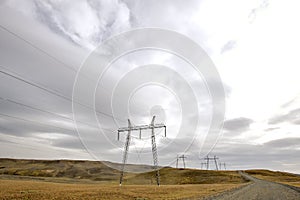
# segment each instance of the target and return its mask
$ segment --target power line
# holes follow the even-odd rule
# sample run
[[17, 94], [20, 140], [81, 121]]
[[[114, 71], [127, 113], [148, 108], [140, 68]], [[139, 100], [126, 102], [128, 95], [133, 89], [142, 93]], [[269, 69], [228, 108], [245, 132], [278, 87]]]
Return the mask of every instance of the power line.
[[[0, 73], [5, 74], [3, 75], [9, 76], [20, 81], [37, 88], [52, 94], [58, 97], [62, 98], [66, 100], [80, 105], [89, 109], [94, 110], [94, 108], [90, 106], [86, 105], [74, 100], [74, 101], [70, 98], [63, 95], [48, 88], [41, 86], [38, 84], [27, 80], [22, 77], [15, 74], [9, 73], [2, 70], [0, 70]], [[121, 119], [113, 116], [104, 112], [96, 110], [95, 111], [96, 113], [107, 116], [108, 117], [119, 120], [120, 121], [125, 121]], [[0, 67], [4, 68], [6, 67], [4, 67], [0, 65]]]
[[0, 113], [0, 115], [6, 117], [16, 119], [22, 121], [33, 123], [35, 123], [45, 127], [50, 127], [50, 126], [55, 128], [57, 129], [61, 129], [65, 131], [73, 131], [75, 130], [68, 129], [53, 125], [43, 123], [39, 122], [33, 121], [26, 119], [15, 116], [8, 115], [6, 114]]
[[[98, 129], [99, 127], [83, 122], [76, 120], [78, 121], [75, 121], [71, 118], [55, 113], [47, 110], [43, 110], [43, 109], [21, 103], [14, 100], [8, 99], [6, 99], [2, 97], [0, 97], [3, 101], [6, 101], [10, 103], [18, 105], [24, 107], [34, 110], [49, 114], [63, 118], [69, 120], [73, 122], [84, 124], [84, 125]], [[101, 127], [101, 129], [109, 131], [114, 131], [109, 129], [104, 128]]]
[[77, 70], [67, 64], [59, 59], [55, 57], [41, 48], [35, 45], [28, 40], [27, 40], [21, 36], [16, 33], [12, 31], [0, 24], [0, 28], [5, 31], [9, 33], [17, 38], [21, 40], [30, 46], [46, 55], [51, 58], [57, 62], [61, 64], [72, 71], [77, 72]]
[[[18, 75], [14, 72], [12, 72], [5, 67], [1, 65], [0, 66], [0, 67], [5, 69], [7, 71], [0, 70], [0, 73], [5, 74], [3, 75], [9, 76], [13, 78], [23, 82], [27, 84], [42, 90], [47, 92], [64, 99], [70, 101], [70, 98], [69, 98], [50, 89], [43, 86], [37, 84], [28, 80], [26, 80], [20, 76]], [[9, 71], [10, 71], [10, 73], [6, 72]]]
[[[39, 124], [40, 126], [47, 127], [52, 127], [58, 129], [60, 129], [66, 131], [75, 131], [70, 129], [69, 129], [53, 125], [48, 124], [35, 121], [30, 120], [15, 116], [5, 114], [1, 113], [0, 114], [0, 115], [6, 117], [14, 119], [21, 121], [23, 121], [35, 124]], [[108, 129], [107, 129], [103, 129], [105, 130], [112, 131]]]
[[[45, 127], [49, 128], [47, 127], [52, 127], [58, 129], [60, 129], [66, 131], [72, 131], [72, 133], [75, 129], [74, 127], [74, 130], [73, 130], [65, 128], [64, 128], [57, 126], [43, 123], [30, 120], [19, 117], [14, 116], [1, 113], [0, 112], [0, 116], [5, 116], [3, 117], [11, 118], [16, 120], [23, 121], [35, 124], [39, 124], [39, 126]], [[82, 140], [81, 139], [79, 140], [80, 142], [87, 151], [88, 152], [89, 152], [86, 147]], [[110, 129], [109, 131], [111, 131]]]
[[[4, 26], [0, 24], [0, 28], [5, 31], [9, 33], [17, 38], [21, 40], [30, 46], [46, 55], [69, 69], [74, 72], [77, 73], [77, 70], [67, 64], [49, 53], [41, 48], [35, 45], [31, 42], [24, 38], [18, 34], [10, 30]], [[125, 122], [125, 120], [123, 120], [108, 114], [100, 111], [95, 111], [98, 113], [102, 113], [100, 114], [105, 115], [114, 119]], [[45, 90], [45, 89], [49, 92], [53, 94], [55, 93], [43, 87], [37, 86], [37, 84], [32, 84], [32, 81], [30, 85], [34, 85], [39, 88]], [[68, 100], [71, 101], [69, 98], [63, 95], [59, 94], [56, 93], [55, 95]], [[81, 102], [74, 102], [85, 107], [89, 108], [90, 109], [94, 109], [86, 105], [79, 103]], [[6, 67], [0, 66], [4, 68]], [[20, 78], [17, 79], [21, 80]], [[1, 71], [2, 73], [4, 72], [2, 71]], [[16, 78], [18, 77], [13, 77]], [[28, 80], [27, 83], [29, 82]], [[6, 75], [8, 75], [7, 73]], [[89, 80], [88, 78], [87, 80]]]

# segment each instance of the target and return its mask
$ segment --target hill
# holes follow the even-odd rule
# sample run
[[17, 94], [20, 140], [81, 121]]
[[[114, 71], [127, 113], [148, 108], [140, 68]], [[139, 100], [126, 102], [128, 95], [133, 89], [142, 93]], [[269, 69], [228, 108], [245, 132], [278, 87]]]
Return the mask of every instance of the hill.
[[265, 180], [270, 181], [281, 183], [293, 186], [300, 187], [300, 175], [286, 172], [277, 171], [273, 171], [262, 169], [257, 169], [253, 170], [246, 170], [245, 172], [257, 178]]
[[[232, 183], [236, 184], [240, 183], [244, 183], [246, 182], [237, 171], [217, 171], [209, 170], [187, 169], [165, 168], [160, 169], [161, 184], [166, 185], [194, 184], [213, 184]], [[130, 184], [143, 184], [146, 182], [153, 184], [155, 183], [155, 172], [146, 172], [148, 173], [143, 173], [128, 177], [124, 182]]]
[[[43, 180], [72, 182], [77, 181], [90, 181], [118, 183], [120, 171], [111, 168], [104, 164], [104, 162], [96, 161], [65, 160], [29, 160], [7, 159], [0, 159], [0, 175], [10, 178], [27, 177], [28, 179], [33, 178], [43, 178]], [[176, 169], [167, 167], [160, 170], [161, 178], [161, 184], [167, 185], [192, 184], [238, 183], [242, 183], [246, 182], [237, 171], [212, 171], [192, 169]], [[137, 184], [141, 185], [146, 184], [155, 184], [155, 172], [147, 172], [145, 173], [125, 173], [124, 184]], [[134, 169], [136, 172], [139, 169], [151, 168], [151, 166], [143, 165], [128, 165], [125, 167]], [[118, 166], [119, 164], [115, 163], [114, 165]]]

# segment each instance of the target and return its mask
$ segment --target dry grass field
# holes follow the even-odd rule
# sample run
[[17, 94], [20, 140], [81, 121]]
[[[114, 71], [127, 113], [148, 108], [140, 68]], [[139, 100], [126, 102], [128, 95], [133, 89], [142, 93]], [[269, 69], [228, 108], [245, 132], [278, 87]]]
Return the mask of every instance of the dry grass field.
[[123, 199], [131, 199], [135, 200], [150, 199], [186, 199], [206, 197], [210, 195], [215, 195], [222, 192], [239, 187], [242, 184], [205, 184], [183, 185], [163, 185], [159, 187], [152, 185], [125, 185], [121, 187], [117, 185], [93, 184], [76, 184], [54, 183], [38, 181], [10, 180], [0, 180], [0, 199], [6, 200], [19, 199], [30, 199], [34, 200], [49, 199], [61, 199], [65, 200], [82, 199], [108, 199], [112, 200]]
[[247, 173], [257, 178], [265, 180], [270, 181], [281, 183], [297, 187], [300, 187], [300, 175], [298, 175], [290, 173], [277, 171], [263, 170], [246, 170]]
[[[155, 172], [139, 173], [125, 173], [124, 180], [122, 187], [118, 186], [120, 171], [107, 167], [103, 162], [87, 161], [61, 160], [26, 160], [0, 159], [0, 200], [17, 199], [120, 199], [194, 199], [198, 199], [217, 194], [240, 187], [249, 183], [236, 171], [222, 171], [187, 169], [176, 169], [168, 167], [160, 169], [161, 181], [161, 187], [156, 187]], [[300, 187], [300, 176], [294, 174], [282, 172], [275, 172], [267, 170], [247, 170], [246, 172], [251, 175], [261, 179], [283, 183]], [[136, 169], [147, 168], [152, 167], [144, 165], [130, 165], [129, 167]]]
[[[120, 172], [107, 166], [102, 162], [88, 161], [60, 160], [24, 160], [4, 159], [0, 159], [0, 176], [10, 178], [8, 179], [21, 177], [24, 179], [31, 179], [48, 181], [69, 183], [74, 182], [74, 183], [83, 182], [87, 183], [92, 182], [111, 184], [118, 184]], [[221, 171], [189, 169], [176, 169], [167, 167], [160, 170], [161, 178], [161, 185], [196, 184], [235, 183], [237, 184], [246, 182], [236, 171]], [[124, 184], [146, 185], [155, 184], [155, 173], [153, 172], [141, 173], [125, 173]], [[132, 165], [129, 167], [142, 168], [150, 167], [145, 165]]]
[[[161, 187], [156, 187], [155, 172], [139, 173], [125, 173], [124, 180], [122, 187], [118, 186], [120, 171], [107, 167], [103, 162], [85, 161], [61, 160], [26, 160], [0, 159], [0, 199], [99, 199], [186, 199], [206, 197], [210, 195], [215, 195], [219, 193], [239, 187], [247, 183], [237, 171], [212, 171], [192, 169], [176, 169], [167, 167], [160, 170], [161, 178]], [[138, 165], [131, 165], [132, 168], [149, 168], [149, 166]]]
[[[164, 185], [171, 185], [194, 184], [220, 184], [224, 183], [237, 184], [244, 183], [245, 181], [237, 171], [220, 171], [208, 170], [186, 169], [164, 168], [160, 170], [161, 182]], [[147, 172], [149, 173], [133, 174], [129, 174], [125, 177], [124, 184], [134, 184], [138, 185], [145, 184], [152, 184], [156, 182], [155, 176], [155, 172]]]

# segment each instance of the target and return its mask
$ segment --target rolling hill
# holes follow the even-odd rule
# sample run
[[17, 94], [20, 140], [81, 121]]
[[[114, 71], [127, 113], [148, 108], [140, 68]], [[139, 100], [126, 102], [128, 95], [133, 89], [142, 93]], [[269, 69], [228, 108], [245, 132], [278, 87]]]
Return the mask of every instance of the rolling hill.
[[[13, 178], [18, 178], [22, 177], [23, 179], [27, 177], [28, 179], [35, 178], [52, 181], [54, 180], [61, 181], [65, 180], [67, 182], [86, 181], [107, 182], [118, 183], [120, 172], [105, 165], [104, 162], [96, 161], [65, 160], [30, 160], [8, 159], [0, 159], [0, 174], [2, 177]], [[198, 184], [229, 183], [242, 183], [247, 182], [235, 171], [212, 171], [192, 169], [176, 169], [168, 167], [160, 169], [161, 179], [161, 184], [167, 185], [186, 184]], [[155, 184], [155, 173], [153, 172], [139, 173], [125, 173], [124, 184], [137, 184], [141, 185], [146, 184]], [[133, 169], [136, 171], [139, 169], [151, 168], [151, 166], [143, 165], [128, 165], [125, 167]], [[121, 164], [115, 163], [116, 167]]]

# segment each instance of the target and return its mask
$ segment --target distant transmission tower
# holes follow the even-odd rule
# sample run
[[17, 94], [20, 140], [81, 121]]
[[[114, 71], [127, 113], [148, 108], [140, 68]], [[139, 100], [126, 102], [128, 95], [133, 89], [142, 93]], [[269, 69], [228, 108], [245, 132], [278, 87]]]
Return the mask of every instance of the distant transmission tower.
[[220, 162], [219, 164], [219, 168], [221, 171], [223, 165], [223, 169], [226, 170], [226, 163], [225, 162], [223, 163]]
[[208, 164], [204, 162], [205, 163], [201, 163], [201, 168], [202, 170], [204, 165], [205, 166]]
[[206, 162], [207, 171], [209, 169], [209, 165], [210, 161], [214, 161], [216, 169], [217, 170], [218, 170], [218, 166], [217, 161], [219, 158], [215, 156], [214, 157], [210, 157], [208, 156], [203, 159], [207, 161]]
[[157, 185], [160, 186], [160, 177], [158, 165], [158, 159], [156, 143], [155, 138], [155, 132], [154, 130], [158, 128], [164, 128], [165, 138], [166, 136], [166, 125], [162, 124], [154, 124], [155, 118], [155, 116], [153, 116], [151, 123], [148, 125], [132, 126], [130, 121], [128, 118], [128, 127], [119, 128], [118, 131], [118, 135], [117, 137], [119, 141], [120, 137], [120, 132], [128, 132], [126, 139], [124, 150], [123, 158], [123, 162], [121, 170], [120, 179], [120, 186], [121, 186], [123, 181], [124, 171], [128, 155], [129, 146], [130, 146], [131, 131], [139, 131], [139, 137], [141, 140], [141, 131], [143, 130], [152, 129], [151, 136], [152, 150], [154, 167], [156, 174]]
[[183, 165], [184, 170], [186, 168], [185, 159], [186, 158], [187, 158], [184, 154], [180, 156], [177, 155], [176, 166], [177, 169], [178, 167], [179, 158], [180, 159], [182, 159]]

